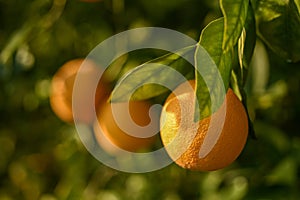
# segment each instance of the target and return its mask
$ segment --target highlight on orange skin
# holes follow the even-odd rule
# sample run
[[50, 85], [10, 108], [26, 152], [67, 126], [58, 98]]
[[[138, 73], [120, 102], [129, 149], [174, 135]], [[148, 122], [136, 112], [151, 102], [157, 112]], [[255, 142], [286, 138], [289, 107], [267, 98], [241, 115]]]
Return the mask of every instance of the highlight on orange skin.
[[[94, 125], [94, 130], [95, 136], [99, 145], [108, 153], [113, 155], [120, 154], [123, 152], [122, 150], [133, 152], [137, 152], [145, 150], [153, 145], [156, 139], [156, 135], [147, 138], [147, 133], [130, 133], [130, 134], [139, 135], [142, 137], [135, 137], [129, 134], [122, 130], [122, 125], [128, 125], [130, 119], [124, 117], [121, 122], [119, 121], [117, 122], [122, 124], [120, 128], [114, 118], [112, 108], [110, 103], [106, 101], [99, 109], [98, 115], [98, 119]], [[152, 105], [145, 101], [129, 101], [129, 112], [134, 123], [140, 126], [145, 126], [150, 123], [149, 110]], [[119, 108], [117, 114], [122, 115], [125, 111], [127, 103], [117, 103]], [[157, 123], [157, 128], [159, 125], [159, 116], [157, 116], [157, 119], [153, 119], [153, 123]], [[99, 125], [100, 126], [102, 131], [100, 131]]]
[[[81, 85], [83, 97], [86, 92], [85, 88], [89, 88], [92, 83], [89, 77], [93, 75], [97, 71], [101, 70], [93, 61], [89, 60], [85, 60], [80, 58], [80, 59], [71, 60], [67, 62], [57, 70], [52, 79], [51, 84], [50, 104], [53, 111], [62, 121], [72, 123], [74, 122], [72, 107], [73, 88], [75, 79], [79, 69], [83, 62], [85, 61], [85, 70], [82, 71], [84, 79]], [[94, 111], [93, 106], [97, 109], [102, 101], [104, 100], [104, 96], [108, 93], [108, 87], [103, 80], [98, 83], [97, 90], [95, 96], [95, 105], [88, 105], [82, 100], [81, 106], [79, 109], [80, 114], [77, 121], [90, 124], [94, 121], [93, 114]], [[81, 102], [81, 99], [78, 100]]]

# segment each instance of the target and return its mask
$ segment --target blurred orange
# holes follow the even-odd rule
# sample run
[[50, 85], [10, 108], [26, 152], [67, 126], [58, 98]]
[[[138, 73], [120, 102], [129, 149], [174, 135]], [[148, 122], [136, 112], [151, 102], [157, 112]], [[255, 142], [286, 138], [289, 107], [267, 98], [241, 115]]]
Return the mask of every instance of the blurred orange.
[[75, 79], [77, 74], [80, 67], [84, 61], [84, 70], [81, 70], [81, 79], [80, 92], [81, 96], [77, 97], [79, 102], [81, 106], [78, 108], [76, 107], [78, 121], [89, 124], [94, 121], [94, 106], [96, 110], [104, 99], [104, 96], [107, 95], [108, 87], [102, 79], [98, 84], [95, 96], [95, 105], [88, 105], [85, 101], [85, 97], [90, 91], [91, 85], [96, 77], [92, 75], [94, 75], [101, 70], [94, 62], [90, 60], [79, 59], [75, 59], [67, 62], [62, 66], [58, 70], [53, 77], [51, 84], [51, 88], [50, 103], [52, 109], [57, 116], [62, 120], [66, 122], [74, 122], [72, 107], [73, 88]]
[[[99, 109], [98, 116], [97, 114], [98, 120], [94, 123], [94, 128], [95, 136], [97, 140], [101, 147], [109, 153], [114, 154], [121, 153], [120, 148], [127, 151], [135, 152], [149, 148], [155, 141], [156, 135], [148, 137], [146, 135], [151, 133], [142, 132], [138, 132], [130, 125], [132, 120], [136, 124], [140, 126], [147, 126], [150, 122], [155, 123], [154, 126], [159, 126], [159, 115], [157, 115], [157, 118], [153, 117], [152, 122], [149, 116], [149, 111], [151, 104], [145, 101], [130, 101], [129, 104], [125, 103], [115, 103], [111, 104], [107, 102], [102, 105]], [[113, 114], [112, 105], [117, 107], [116, 115], [118, 115], [118, 124], [117, 124]], [[125, 132], [124, 127], [127, 127], [126, 130], [130, 129], [130, 135]], [[129, 105], [129, 110], [130, 116], [126, 115], [128, 109], [127, 105]], [[136, 135], [138, 137], [130, 136], [132, 135]], [[99, 128], [99, 124], [100, 125], [102, 132]], [[119, 123], [121, 127], [118, 126]]]

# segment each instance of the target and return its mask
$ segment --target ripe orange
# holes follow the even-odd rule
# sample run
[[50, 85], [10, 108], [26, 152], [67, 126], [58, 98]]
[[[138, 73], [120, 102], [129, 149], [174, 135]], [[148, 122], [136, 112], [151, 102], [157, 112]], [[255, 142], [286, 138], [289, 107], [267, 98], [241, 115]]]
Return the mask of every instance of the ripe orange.
[[[100, 146], [106, 151], [111, 154], [115, 155], [121, 153], [120, 149], [132, 152], [137, 152], [140, 150], [144, 150], [151, 146], [154, 142], [156, 138], [156, 135], [148, 137], [147, 134], [151, 134], [153, 133], [140, 132], [131, 127], [130, 123], [131, 117], [134, 123], [142, 127], [146, 126], [150, 123], [149, 110], [152, 105], [145, 101], [129, 101], [129, 109], [130, 117], [126, 115], [127, 108], [126, 103], [110, 103], [106, 102], [99, 108], [97, 118], [98, 116], [98, 120], [94, 123], [94, 130], [95, 136]], [[157, 131], [159, 126], [159, 115], [157, 115], [157, 119], [153, 119], [152, 123], [156, 123]], [[117, 125], [116, 119], [113, 115], [113, 111], [118, 117], [118, 123]], [[112, 105], [117, 107], [117, 112], [112, 110]], [[129, 128], [131, 132], [129, 134], [125, 131]], [[101, 127], [102, 131], [100, 131], [99, 126]], [[127, 126], [126, 130], [123, 129]]]
[[[194, 115], [195, 81], [190, 81], [184, 83], [177, 88], [176, 88], [174, 92], [179, 91], [180, 95], [171, 94], [164, 104], [161, 116], [161, 137], [162, 141], [165, 146], [168, 153], [173, 160], [181, 167], [193, 170], [208, 171], [220, 169], [225, 167], [232, 163], [240, 154], [246, 142], [248, 133], [248, 119], [243, 105], [231, 89], [228, 90], [226, 94], [226, 110], [224, 104], [214, 113], [209, 117], [202, 119], [196, 123], [193, 121]], [[210, 136], [215, 137], [215, 135], [220, 136], [215, 143], [212, 138], [205, 140], [208, 134], [208, 130], [212, 131]], [[200, 151], [202, 147], [208, 151], [207, 153], [201, 156]], [[188, 91], [186, 90], [189, 83], [193, 89]], [[223, 128], [222, 126], [222, 119], [225, 119]], [[177, 155], [179, 150], [182, 154]], [[204, 144], [204, 139], [206, 143], [206, 147]]]
[[[65, 63], [54, 75], [52, 79], [51, 85], [50, 104], [52, 109], [57, 116], [62, 120], [66, 122], [73, 122], [72, 101], [73, 88], [75, 79], [79, 69], [85, 59], [75, 59]], [[85, 103], [84, 97], [87, 93], [92, 91], [89, 90], [94, 78], [98, 78], [93, 76], [97, 70], [101, 70], [93, 61], [89, 60], [85, 60], [85, 67], [83, 71], [81, 77], [85, 77], [82, 80], [82, 85], [80, 85], [82, 95], [82, 99], [78, 100], [82, 106], [77, 110], [79, 114], [78, 121], [85, 123], [90, 123], [94, 121], [93, 116], [94, 111], [93, 106], [97, 108], [105, 95], [106, 95], [108, 86], [102, 81], [99, 82], [95, 96], [95, 105], [89, 105]]]

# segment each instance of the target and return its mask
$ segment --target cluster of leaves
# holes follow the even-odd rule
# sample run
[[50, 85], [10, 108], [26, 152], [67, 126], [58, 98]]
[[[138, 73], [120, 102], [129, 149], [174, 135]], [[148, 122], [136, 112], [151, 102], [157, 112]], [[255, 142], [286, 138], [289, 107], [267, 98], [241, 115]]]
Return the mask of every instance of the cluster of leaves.
[[[197, 83], [196, 93], [199, 105], [196, 109], [195, 121], [208, 116], [217, 110], [223, 101], [222, 90], [232, 87], [246, 106], [246, 96], [244, 89], [250, 63], [256, 42], [256, 37], [257, 33], [266, 43], [276, 53], [289, 61], [295, 62], [299, 61], [299, 44], [296, 39], [300, 37], [299, 26], [300, 22], [299, 11], [294, 1], [285, 2], [277, 1], [246, 1], [242, 0], [238, 1], [222, 0], [220, 6], [223, 16], [211, 22], [202, 30], [198, 45], [177, 51], [177, 56], [171, 53], [143, 64], [127, 73], [126, 76], [122, 77], [113, 92], [112, 101], [123, 101], [129, 98], [125, 94], [131, 94], [131, 86], [140, 83], [147, 83], [148, 79], [154, 82], [171, 81], [181, 84], [180, 80], [173, 80], [171, 76], [167, 77], [166, 70], [149, 66], [148, 63], [154, 63], [166, 65], [178, 71], [188, 79], [192, 77], [190, 68], [183, 66], [181, 55], [193, 50], [194, 58], [194, 77]], [[156, 84], [151, 84], [138, 89], [135, 93], [132, 98], [136, 100], [146, 99], [160, 95], [168, 90]], [[222, 79], [222, 84], [217, 81], [219, 75]], [[218, 68], [218, 72], [212, 70], [216, 67]], [[207, 52], [202, 52], [204, 48]], [[212, 102], [217, 105], [212, 106]], [[212, 80], [207, 82], [207, 79]]]

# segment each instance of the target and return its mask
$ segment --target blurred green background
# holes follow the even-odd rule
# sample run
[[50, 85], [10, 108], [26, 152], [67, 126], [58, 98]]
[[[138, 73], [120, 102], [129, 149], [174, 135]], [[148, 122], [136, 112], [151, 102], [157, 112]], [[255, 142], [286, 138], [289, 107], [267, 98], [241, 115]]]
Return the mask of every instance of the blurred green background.
[[[116, 33], [136, 27], [151, 26], [170, 28], [186, 34], [198, 40], [201, 30], [212, 20], [221, 16], [218, 0], [163, 0], [105, 0], [93, 3], [76, 0], [0, 0], [0, 149], [0, 200], [24, 199], [28, 200], [83, 199], [91, 200], [154, 199], [172, 200], [189, 199], [206, 199], [210, 200], [227, 199], [296, 199], [300, 197], [300, 139], [299, 135], [300, 97], [300, 78], [299, 63], [289, 63], [270, 50], [258, 39], [246, 87], [248, 98], [248, 108], [254, 124], [257, 140], [249, 138], [246, 147], [236, 162], [224, 169], [213, 172], [194, 172], [183, 169], [174, 164], [158, 171], [142, 174], [123, 173], [106, 167], [91, 156], [80, 141], [73, 125], [64, 123], [55, 116], [50, 107], [49, 100], [49, 88], [52, 77], [58, 68], [69, 60], [80, 57], [85, 57], [97, 44]], [[134, 56], [130, 61], [140, 63], [146, 58]]]

